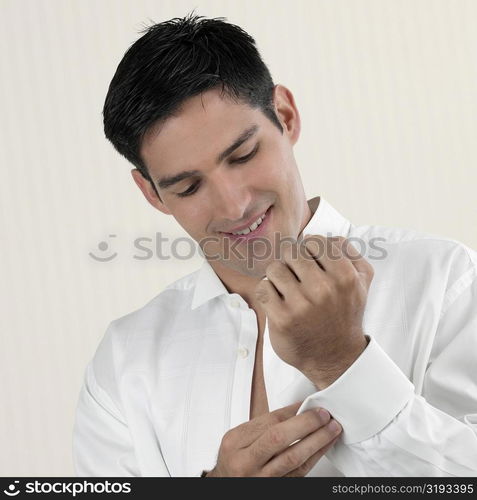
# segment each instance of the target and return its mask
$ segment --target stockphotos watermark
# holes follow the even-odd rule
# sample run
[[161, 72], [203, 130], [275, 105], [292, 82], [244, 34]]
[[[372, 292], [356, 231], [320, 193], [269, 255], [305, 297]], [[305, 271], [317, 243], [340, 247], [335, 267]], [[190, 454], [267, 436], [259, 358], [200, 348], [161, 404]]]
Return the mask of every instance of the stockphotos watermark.
[[[255, 262], [260, 261], [279, 260], [287, 246], [292, 252], [291, 257], [292, 261], [299, 258], [318, 259], [325, 257], [332, 260], [337, 260], [342, 257], [342, 253], [334, 243], [338, 243], [338, 238], [330, 233], [320, 236], [316, 235], [311, 236], [313, 255], [309, 253], [301, 242], [297, 244], [296, 239], [289, 237], [282, 237], [279, 233], [275, 233], [273, 239], [260, 237], [249, 240], [210, 236], [197, 241], [189, 237], [167, 238], [160, 232], [156, 232], [153, 237], [140, 236], [136, 238], [128, 245], [132, 251], [132, 258], [141, 261], [147, 261], [153, 259], [166, 261], [172, 259], [181, 261], [192, 259], [199, 256], [210, 261], [221, 260], [245, 261], [248, 269], [253, 269]], [[387, 239], [380, 237], [366, 239], [351, 237], [346, 239], [361, 255], [370, 260], [384, 260], [388, 254], [384, 244]], [[109, 234], [107, 238], [101, 240], [96, 246], [95, 250], [89, 252], [90, 258], [98, 262], [110, 262], [116, 259], [121, 253], [117, 250], [117, 234]], [[351, 260], [356, 258], [353, 254], [344, 249], [343, 254]]]
[[20, 480], [13, 480], [2, 492], [9, 497], [13, 497], [21, 494], [58, 494], [75, 496], [87, 493], [100, 494], [127, 494], [131, 492], [131, 483], [118, 481], [114, 482], [106, 480], [95, 481], [93, 482], [85, 480], [73, 481], [65, 481], [51, 480], [53, 481], [38, 480], [21, 483]]

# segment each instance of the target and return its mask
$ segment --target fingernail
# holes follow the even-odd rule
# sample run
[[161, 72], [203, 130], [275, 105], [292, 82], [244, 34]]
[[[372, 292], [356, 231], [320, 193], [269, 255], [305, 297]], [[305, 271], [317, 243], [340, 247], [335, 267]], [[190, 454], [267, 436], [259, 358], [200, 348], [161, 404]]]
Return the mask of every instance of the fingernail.
[[338, 432], [341, 428], [341, 427], [336, 420], [332, 419], [328, 424], [329, 429], [333, 432]]
[[329, 420], [330, 416], [329, 412], [326, 410], [322, 408], [321, 408], [317, 410], [317, 412], [321, 421], [324, 423], [325, 423]]

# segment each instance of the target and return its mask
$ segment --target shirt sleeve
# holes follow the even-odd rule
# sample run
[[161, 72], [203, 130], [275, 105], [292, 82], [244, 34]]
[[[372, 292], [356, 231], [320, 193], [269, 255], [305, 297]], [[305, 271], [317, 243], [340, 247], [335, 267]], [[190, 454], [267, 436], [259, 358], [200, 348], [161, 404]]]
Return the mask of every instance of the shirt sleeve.
[[93, 365], [91, 361], [87, 366], [83, 385], [81, 389], [76, 411], [76, 416], [73, 434], [73, 458], [76, 476], [104, 477], [113, 476], [119, 477], [128, 476], [141, 476], [135, 455], [133, 443], [126, 423], [110, 397], [97, 383], [93, 369]]
[[118, 382], [124, 371], [124, 356], [127, 351], [128, 335], [131, 330], [127, 328], [120, 328], [114, 320], [108, 327], [92, 359], [87, 365], [77, 405], [73, 433], [73, 462], [76, 476], [109, 477], [155, 476], [170, 477], [168, 469], [153, 436], [148, 431], [147, 422], [137, 418], [136, 403], [133, 397], [124, 395]]
[[414, 385], [384, 351], [373, 337], [359, 358], [330, 386], [309, 396], [297, 412], [320, 406], [326, 408], [343, 427], [342, 436], [325, 456], [346, 476], [477, 476], [477, 375], [476, 364], [477, 342], [477, 275], [475, 267], [466, 272], [450, 291], [445, 300], [420, 395]]

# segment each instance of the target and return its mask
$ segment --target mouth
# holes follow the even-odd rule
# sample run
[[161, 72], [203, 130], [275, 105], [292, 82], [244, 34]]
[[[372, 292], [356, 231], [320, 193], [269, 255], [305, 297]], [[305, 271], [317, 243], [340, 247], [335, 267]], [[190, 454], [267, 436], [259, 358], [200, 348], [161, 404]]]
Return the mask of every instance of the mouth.
[[273, 206], [272, 204], [266, 211], [265, 213], [260, 216], [248, 226], [244, 228], [239, 231], [233, 232], [219, 232], [223, 235], [233, 240], [242, 240], [244, 241], [253, 239], [259, 237], [265, 233], [270, 221], [271, 215], [271, 210]]

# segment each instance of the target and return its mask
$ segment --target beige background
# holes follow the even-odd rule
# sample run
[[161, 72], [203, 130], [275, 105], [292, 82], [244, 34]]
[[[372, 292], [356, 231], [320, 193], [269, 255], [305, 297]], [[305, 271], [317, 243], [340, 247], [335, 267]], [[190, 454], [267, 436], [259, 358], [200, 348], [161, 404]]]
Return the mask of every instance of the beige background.
[[[110, 321], [143, 305], [173, 280], [199, 267], [200, 257], [186, 261], [134, 260], [132, 243], [138, 236], [154, 238], [158, 230], [170, 237], [185, 235], [173, 220], [151, 209], [131, 179], [129, 166], [103, 138], [101, 111], [108, 84], [123, 54], [145, 25], [184, 15], [193, 9], [207, 17], [224, 16], [253, 34], [276, 82], [286, 85], [294, 92], [304, 123], [296, 153], [308, 197], [321, 194], [354, 223], [408, 227], [453, 238], [477, 249], [476, 204], [477, 57], [476, 0], [229, 0], [162, 1], [128, 0], [0, 0], [0, 226], [2, 242], [0, 249], [0, 475], [72, 475], [71, 436], [75, 407], [84, 369]], [[108, 263], [99, 263], [88, 256], [105, 240], [118, 255]]]

